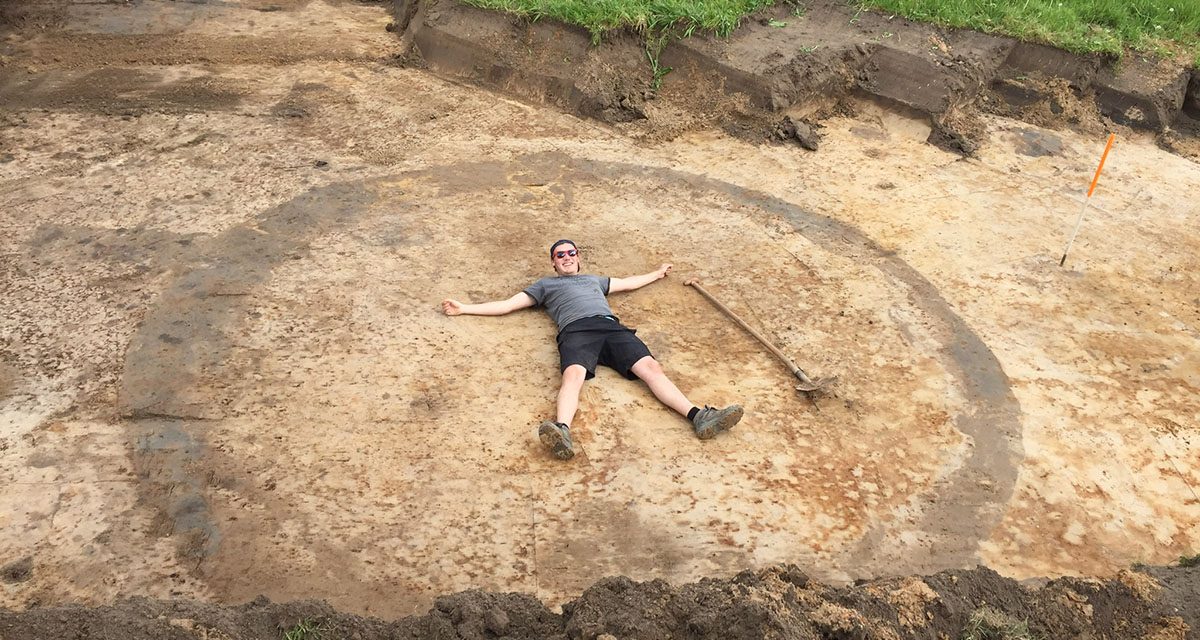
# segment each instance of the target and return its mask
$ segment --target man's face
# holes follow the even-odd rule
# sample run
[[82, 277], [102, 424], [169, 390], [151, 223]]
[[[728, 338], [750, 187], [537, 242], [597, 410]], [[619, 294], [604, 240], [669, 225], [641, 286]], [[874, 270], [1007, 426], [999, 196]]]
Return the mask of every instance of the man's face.
[[558, 275], [574, 275], [579, 273], [579, 256], [577, 248], [573, 245], [569, 244], [560, 244], [555, 248], [551, 258], [554, 269]]

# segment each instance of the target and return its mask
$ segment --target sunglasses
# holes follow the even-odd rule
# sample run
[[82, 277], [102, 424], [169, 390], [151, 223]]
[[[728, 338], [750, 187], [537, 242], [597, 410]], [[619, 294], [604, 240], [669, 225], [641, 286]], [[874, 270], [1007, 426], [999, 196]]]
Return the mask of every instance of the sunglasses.
[[555, 256], [558, 260], [568, 256], [574, 257], [578, 255], [578, 250], [572, 249], [573, 250], [557, 251], [555, 252]]

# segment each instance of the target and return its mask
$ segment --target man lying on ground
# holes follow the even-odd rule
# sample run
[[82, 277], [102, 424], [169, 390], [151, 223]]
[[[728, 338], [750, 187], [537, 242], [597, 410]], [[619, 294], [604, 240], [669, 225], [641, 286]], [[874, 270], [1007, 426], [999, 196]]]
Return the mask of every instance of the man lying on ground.
[[671, 269], [670, 263], [653, 272], [623, 279], [580, 274], [580, 255], [575, 242], [560, 239], [551, 246], [550, 255], [556, 276], [541, 279], [509, 299], [477, 304], [467, 304], [451, 299], [442, 301], [443, 312], [448, 316], [467, 315], [497, 316], [533, 306], [543, 306], [557, 323], [562, 380], [558, 395], [556, 421], [544, 421], [539, 428], [539, 439], [560, 459], [570, 459], [575, 453], [569, 428], [578, 408], [580, 393], [585, 380], [593, 378], [598, 364], [613, 368], [627, 378], [643, 380], [661, 402], [689, 420], [698, 438], [708, 439], [733, 427], [743, 416], [742, 406], [734, 405], [721, 409], [694, 406], [665, 374], [660, 364], [632, 330], [621, 325], [606, 301], [607, 294], [638, 289], [667, 276]]

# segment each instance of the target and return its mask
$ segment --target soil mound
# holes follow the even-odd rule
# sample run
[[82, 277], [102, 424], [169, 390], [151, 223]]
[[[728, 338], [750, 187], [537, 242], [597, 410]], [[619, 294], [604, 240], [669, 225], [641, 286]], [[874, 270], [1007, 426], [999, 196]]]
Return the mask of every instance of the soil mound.
[[1160, 567], [1121, 572], [1115, 580], [1061, 578], [1032, 589], [985, 568], [942, 572], [928, 577], [890, 578], [837, 589], [813, 582], [795, 565], [779, 565], [753, 572], [747, 570], [730, 579], [708, 579], [676, 587], [659, 580], [639, 583], [622, 576], [600, 580], [556, 614], [531, 595], [468, 591], [439, 598], [428, 613], [391, 622], [340, 613], [319, 600], [277, 604], [261, 597], [240, 607], [135, 598], [102, 608], [60, 607], [14, 612], [0, 611], [0, 637], [34, 640], [68, 638], [120, 638], [127, 640], [210, 638], [276, 638], [281, 637], [379, 639], [512, 638], [653, 639], [686, 638], [731, 640], [769, 638], [838, 639], [961, 638], [1045, 638], [1194, 639], [1200, 619], [1200, 568]]

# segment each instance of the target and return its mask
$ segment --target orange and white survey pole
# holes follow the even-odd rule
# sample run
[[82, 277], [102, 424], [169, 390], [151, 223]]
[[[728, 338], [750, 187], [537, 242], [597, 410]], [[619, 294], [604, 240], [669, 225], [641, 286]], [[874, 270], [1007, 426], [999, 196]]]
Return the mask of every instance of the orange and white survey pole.
[[1092, 195], [1096, 187], [1107, 157], [1115, 139], [1115, 134], [1110, 134], [1107, 143], [1084, 201], [1082, 209], [1060, 262], [1060, 267], [1064, 266], [1067, 255], [1077, 235]]

